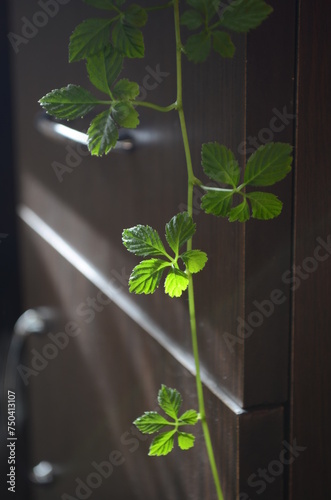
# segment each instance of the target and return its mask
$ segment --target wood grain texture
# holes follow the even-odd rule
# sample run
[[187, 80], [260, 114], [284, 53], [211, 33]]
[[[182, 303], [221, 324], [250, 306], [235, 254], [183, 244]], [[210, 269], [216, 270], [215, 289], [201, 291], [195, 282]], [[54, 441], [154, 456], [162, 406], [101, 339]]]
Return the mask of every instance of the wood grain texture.
[[[283, 211], [279, 217], [271, 221], [251, 221], [246, 225], [244, 254], [245, 262], [245, 308], [243, 318], [251, 325], [245, 346], [244, 391], [244, 407], [276, 401], [287, 401], [288, 393], [290, 321], [290, 300], [287, 286], [283, 280], [283, 275], [291, 266], [292, 192], [292, 184], [290, 176], [269, 189], [283, 201]], [[295, 0], [269, 2], [275, 10], [268, 20], [257, 30], [247, 37], [247, 61], [246, 138], [249, 155], [259, 146], [270, 141], [294, 144], [294, 117], [295, 34], [296, 30]], [[278, 299], [273, 303], [273, 296]]]
[[[121, 229], [140, 223], [148, 224], [161, 230], [173, 214], [186, 208], [186, 174], [178, 120], [174, 113], [160, 116], [147, 109], [141, 110], [141, 127], [132, 133], [139, 145], [131, 155], [113, 154], [104, 159], [91, 159], [71, 148], [50, 143], [33, 128], [34, 120], [39, 111], [37, 100], [48, 91], [71, 82], [89, 86], [83, 64], [67, 65], [67, 41], [74, 25], [95, 11], [83, 5], [78, 14], [75, 4], [67, 4], [26, 46], [22, 46], [13, 61], [16, 80], [18, 161], [22, 170], [19, 198], [40, 215], [70, 243], [87, 257], [94, 259], [97, 266], [109, 279], [115, 271], [123, 282], [137, 262], [135, 258], [124, 253], [121, 243]], [[247, 319], [254, 301], [267, 299], [271, 290], [279, 286], [281, 271], [289, 266], [289, 230], [290, 212], [287, 208], [279, 221], [267, 224], [250, 222], [246, 227], [202, 214], [198, 204], [202, 193], [196, 192], [195, 216], [198, 226], [195, 246], [208, 252], [209, 262], [205, 272], [196, 278], [200, 350], [203, 364], [213, 380], [239, 404], [246, 407], [269, 403], [278, 404], [286, 398], [286, 367], [288, 352], [288, 304], [279, 309], [243, 343], [237, 336], [238, 318]], [[205, 180], [200, 165], [201, 144], [206, 141], [220, 141], [235, 151], [242, 167], [244, 163], [241, 147], [246, 135], [255, 134], [269, 123], [273, 107], [280, 108], [287, 103], [292, 91], [291, 66], [293, 59], [293, 48], [287, 49], [293, 36], [292, 13], [283, 19], [282, 14], [289, 9], [287, 2], [277, 2], [278, 15], [269, 19], [265, 27], [252, 34], [248, 46], [243, 36], [234, 36], [237, 49], [234, 60], [221, 60], [214, 54], [205, 65], [193, 65], [184, 60], [184, 103], [196, 174]], [[127, 61], [124, 75], [142, 84], [158, 65], [164, 75], [156, 88], [147, 92], [147, 100], [167, 104], [175, 99], [175, 66], [173, 34], [167, 27], [172, 21], [172, 13], [159, 12], [145, 31], [147, 53], [144, 61]], [[136, 301], [168, 332], [169, 337], [190, 353], [186, 302], [172, 302], [159, 291], [154, 297], [135, 297]], [[19, 30], [21, 15], [33, 16], [33, 6], [17, 0], [12, 7], [13, 31]], [[59, 182], [52, 167], [55, 161], [73, 169]], [[287, 40], [280, 45], [274, 37], [279, 27], [281, 17]], [[34, 182], [44, 189], [43, 203], [29, 188]], [[225, 340], [226, 334], [234, 335], [237, 339], [232, 350]], [[78, 231], [73, 215], [80, 220], [87, 231]], [[281, 194], [286, 204], [289, 190], [287, 183]], [[288, 128], [281, 137], [285, 140], [290, 137]], [[169, 328], [168, 317], [174, 318]], [[277, 85], [272, 84], [276, 73]], [[103, 247], [95, 244], [104, 240]], [[87, 128], [84, 120], [79, 126]]]
[[295, 202], [294, 265], [289, 280], [293, 295], [292, 389], [291, 400], [291, 438], [306, 449], [301, 452], [291, 467], [289, 494], [290, 499], [324, 499], [330, 495], [328, 470], [331, 464], [330, 444], [331, 440], [329, 418], [331, 408], [330, 393], [331, 370], [329, 361], [331, 352], [330, 327], [331, 323], [330, 303], [331, 289], [331, 270], [330, 247], [321, 242], [331, 241], [331, 207], [330, 203], [331, 183], [330, 156], [329, 150], [331, 125], [330, 92], [330, 33], [327, 20], [330, 16], [330, 2], [322, 1], [309, 6], [304, 2], [299, 2], [298, 65], [298, 110], [295, 183]]
[[[183, 410], [197, 406], [194, 378], [144, 331], [105, 296], [97, 300], [97, 308], [89, 316], [81, 315], [82, 303], [87, 308], [88, 299], [100, 298], [99, 291], [44, 240], [23, 223], [25, 250], [23, 255], [26, 308], [48, 306], [39, 313], [48, 318], [51, 312], [54, 318], [53, 322], [48, 322], [43, 335], [30, 336], [23, 365], [33, 369], [37, 353], [48, 363], [26, 379], [31, 408], [30, 425], [30, 467], [47, 458], [54, 466], [56, 481], [47, 488], [47, 499], [59, 499], [65, 493], [76, 498], [77, 478], [85, 482], [91, 473], [96, 472], [95, 465], [108, 460], [111, 452], [119, 451], [124, 461], [94, 490], [100, 500], [108, 499], [110, 495], [123, 499], [197, 499], [215, 500], [214, 488], [205, 451], [201, 429], [196, 427], [196, 447], [184, 455], [177, 449], [167, 457], [159, 459], [146, 456], [151, 438], [146, 439], [134, 430], [131, 422], [146, 409], [157, 410], [156, 394], [162, 382], [179, 389], [184, 397]], [[251, 499], [281, 500], [283, 484], [281, 478], [256, 497], [256, 490], [249, 482], [249, 477], [278, 457], [282, 448], [283, 430], [283, 408], [258, 409], [247, 412], [241, 410], [235, 411], [206, 390], [206, 409], [215, 446], [215, 452], [226, 499], [239, 498], [248, 493]], [[34, 498], [42, 500], [45, 490], [36, 486], [32, 488]], [[63, 334], [74, 321], [77, 327], [74, 337]], [[68, 341], [64, 347], [56, 349], [54, 338], [63, 343]], [[39, 287], [33, 283], [37, 273], [39, 277]]]

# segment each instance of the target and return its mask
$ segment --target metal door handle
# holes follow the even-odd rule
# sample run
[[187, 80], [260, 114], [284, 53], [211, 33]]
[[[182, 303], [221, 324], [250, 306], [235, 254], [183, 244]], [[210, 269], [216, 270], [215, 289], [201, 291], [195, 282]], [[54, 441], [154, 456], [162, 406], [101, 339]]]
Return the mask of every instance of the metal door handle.
[[[27, 339], [32, 335], [42, 335], [49, 331], [58, 315], [55, 310], [41, 306], [40, 308], [27, 310], [16, 322], [8, 352], [6, 367], [4, 375], [4, 385], [5, 391], [10, 390], [15, 393], [16, 415], [16, 424], [15, 428], [16, 434], [22, 438], [26, 433], [25, 427], [29, 416], [29, 402], [27, 392], [18, 376], [18, 368], [22, 361], [22, 357]], [[54, 480], [55, 476], [59, 475], [59, 467], [47, 461], [43, 460], [33, 467], [28, 476], [31, 481], [39, 485], [51, 484]], [[26, 462], [25, 467], [28, 467]]]
[[[48, 115], [44, 113], [42, 113], [37, 116], [36, 125], [37, 130], [43, 135], [57, 142], [63, 142], [72, 141], [79, 144], [87, 146], [88, 140], [88, 135], [62, 123], [56, 122]], [[135, 145], [133, 140], [127, 132], [122, 132], [120, 129], [119, 134], [119, 138], [114, 149], [115, 151], [128, 152], [133, 150]]]

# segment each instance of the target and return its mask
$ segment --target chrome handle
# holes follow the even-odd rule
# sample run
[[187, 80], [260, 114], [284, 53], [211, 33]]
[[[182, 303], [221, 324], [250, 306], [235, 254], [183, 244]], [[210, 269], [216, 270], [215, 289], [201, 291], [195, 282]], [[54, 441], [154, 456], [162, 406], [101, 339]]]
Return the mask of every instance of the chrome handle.
[[[21, 365], [23, 355], [26, 342], [31, 335], [42, 335], [48, 332], [58, 317], [58, 313], [54, 310], [46, 307], [41, 307], [36, 309], [31, 309], [22, 314], [15, 324], [11, 341], [8, 351], [7, 360], [4, 376], [4, 397], [6, 397], [6, 391], [10, 390], [15, 393], [16, 409], [15, 407], [16, 421], [15, 432], [22, 438], [26, 433], [25, 427], [29, 416], [29, 402], [26, 389], [18, 376], [18, 369]], [[25, 472], [32, 483], [40, 485], [47, 485], [53, 483], [55, 477], [60, 474], [60, 468], [52, 463], [43, 460], [33, 467], [29, 473]], [[8, 407], [4, 403], [2, 408]], [[25, 468], [28, 462], [26, 458]]]
[[47, 461], [42, 461], [35, 465], [30, 472], [29, 477], [32, 482], [39, 485], [44, 485], [53, 483], [55, 474], [55, 468], [53, 464]]
[[7, 360], [4, 375], [4, 390], [13, 390], [16, 394], [16, 400], [17, 404], [16, 413], [16, 428], [21, 431], [27, 416], [26, 399], [25, 401], [26, 394], [22, 381], [18, 378], [19, 371], [18, 371], [27, 338], [31, 335], [37, 334], [44, 334], [48, 329], [49, 324], [53, 321], [54, 312], [48, 308], [42, 307], [36, 310], [32, 309], [28, 310], [20, 316], [15, 325], [11, 341], [7, 355]]
[[[36, 127], [39, 132], [46, 137], [47, 137], [56, 142], [63, 142], [72, 141], [79, 144], [87, 146], [88, 142], [88, 135], [62, 123], [56, 122], [46, 114], [42, 113], [36, 118]], [[133, 150], [135, 145], [133, 140], [127, 133], [120, 130], [119, 133], [119, 139], [113, 149], [116, 151], [128, 152]]]

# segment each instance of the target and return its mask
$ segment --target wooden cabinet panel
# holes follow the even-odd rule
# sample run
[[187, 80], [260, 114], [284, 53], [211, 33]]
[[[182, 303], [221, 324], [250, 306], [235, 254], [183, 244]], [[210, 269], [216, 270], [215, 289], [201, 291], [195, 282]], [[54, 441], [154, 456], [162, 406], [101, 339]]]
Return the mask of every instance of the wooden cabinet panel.
[[[161, 230], [173, 214], [185, 208], [186, 187], [183, 149], [180, 141], [178, 119], [172, 114], [159, 116], [146, 109], [141, 112], [141, 128], [131, 133], [138, 146], [131, 154], [112, 154], [104, 159], [91, 159], [78, 152], [73, 144], [69, 147], [52, 144], [38, 133], [34, 126], [39, 110], [37, 100], [50, 89], [72, 82], [88, 86], [83, 64], [66, 64], [68, 38], [75, 24], [94, 11], [83, 4], [77, 13], [76, 4], [69, 3], [62, 6], [57, 15], [26, 44], [22, 45], [13, 59], [16, 82], [16, 111], [18, 158], [21, 170], [21, 201], [34, 210], [71, 245], [93, 262], [96, 267], [110, 279], [112, 274], [127, 275], [137, 261], [123, 250], [121, 243], [121, 229], [139, 223], [148, 224]], [[205, 273], [197, 277], [198, 318], [202, 360], [211, 380], [239, 404], [246, 407], [285, 401], [287, 392], [286, 369], [288, 350], [288, 302], [279, 309], [243, 342], [237, 333], [240, 321], [249, 321], [255, 301], [261, 302], [269, 297], [271, 291], [280, 286], [281, 272], [289, 267], [290, 211], [288, 204], [280, 221], [263, 224], [250, 222], [246, 227], [202, 215], [197, 202], [201, 194], [197, 192], [195, 216], [198, 226], [195, 246], [208, 252], [209, 262]], [[294, 46], [277, 45], [274, 34], [279, 28], [279, 16], [294, 6], [286, 2], [277, 2], [278, 17], [271, 17], [263, 31], [252, 34], [247, 47], [245, 37], [235, 37], [236, 57], [232, 60], [221, 60], [214, 56], [203, 66], [184, 63], [185, 106], [195, 168], [198, 175], [203, 177], [200, 165], [200, 149], [203, 141], [221, 141], [237, 153], [240, 165], [244, 165], [243, 142], [269, 124], [274, 108], [286, 106], [292, 90], [292, 65]], [[162, 74], [158, 87], [147, 92], [149, 101], [167, 104], [175, 98], [175, 68], [173, 36], [169, 33], [165, 17], [172, 16], [163, 12], [158, 14], [158, 22], [148, 25], [146, 35], [147, 54], [143, 63], [132, 61], [125, 63], [125, 74], [144, 85], [145, 78], [159, 67]], [[166, 333], [169, 339], [190, 355], [186, 303], [171, 301], [159, 293], [152, 297], [132, 297]], [[12, 6], [12, 23], [14, 33], [22, 29], [22, 15], [33, 19], [35, 5], [16, 0]], [[282, 20], [288, 43], [292, 41], [294, 29], [292, 14]], [[60, 183], [54, 171], [54, 161], [72, 169]], [[280, 192], [287, 202], [290, 188], [288, 182]], [[271, 74], [277, 74], [278, 92], [273, 91]], [[285, 140], [292, 136], [288, 128], [281, 137]], [[72, 222], [81, 219], [81, 230]], [[79, 125], [83, 130], [87, 123], [83, 122]], [[174, 318], [169, 326], [168, 317]], [[282, 59], [282, 72], [278, 69]]]
[[[214, 499], [215, 495], [200, 427], [196, 429], [196, 447], [182, 455], [178, 449], [168, 456], [160, 459], [147, 456], [150, 438], [146, 439], [134, 429], [131, 422], [146, 409], [157, 409], [156, 394], [162, 382], [179, 389], [184, 396], [183, 409], [196, 407], [195, 381], [191, 374], [171, 354], [133, 321], [104, 294], [80, 273], [47, 241], [28, 226], [23, 223], [22, 230], [26, 248], [23, 255], [26, 308], [36, 307], [41, 317], [46, 318], [44, 334], [31, 335], [25, 350], [24, 366], [35, 372], [21, 371], [30, 398], [30, 468], [44, 459], [53, 464], [55, 481], [44, 489], [41, 485], [33, 487], [33, 498], [42, 500], [46, 491], [48, 500], [63, 498], [64, 493], [77, 497], [76, 488], [84, 483], [102, 500], [110, 497], [138, 499], [199, 498]], [[281, 452], [283, 445], [283, 412], [281, 408], [259, 409], [246, 412], [226, 398], [222, 399], [206, 388], [206, 406], [218, 464], [222, 472], [225, 498], [281, 500], [283, 488], [282, 477], [277, 477], [260, 495], [254, 483], [260, 468], [267, 467]], [[80, 310], [94, 299], [96, 307], [91, 309], [90, 316], [81, 317]], [[114, 467], [108, 478], [100, 478], [100, 463], [105, 474], [110, 470], [106, 463], [113, 459]], [[40, 287], [35, 286], [36, 274]]]
[[328, 471], [331, 463], [330, 446], [331, 440], [329, 418], [331, 407], [330, 389], [331, 371], [329, 362], [331, 351], [330, 331], [331, 319], [330, 299], [331, 293], [330, 224], [331, 208], [330, 204], [331, 182], [329, 140], [331, 127], [330, 118], [330, 33], [327, 20], [331, 13], [329, 1], [320, 1], [311, 7], [300, 1], [298, 45], [298, 109], [295, 193], [294, 265], [291, 276], [291, 286], [293, 297], [293, 314], [291, 415], [290, 420], [291, 435], [303, 449], [291, 466], [289, 498], [293, 500], [297, 498], [321, 500], [328, 497], [330, 492]]

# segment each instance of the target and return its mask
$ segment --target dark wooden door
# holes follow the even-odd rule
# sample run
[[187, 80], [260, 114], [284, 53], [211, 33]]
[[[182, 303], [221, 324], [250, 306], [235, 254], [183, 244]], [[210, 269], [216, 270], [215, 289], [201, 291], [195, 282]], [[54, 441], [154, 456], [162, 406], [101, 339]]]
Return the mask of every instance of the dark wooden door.
[[[15, 90], [15, 139], [19, 177], [19, 203], [24, 309], [36, 308], [43, 335], [30, 335], [26, 350], [21, 376], [30, 399], [29, 468], [47, 460], [53, 467], [54, 479], [50, 484], [32, 486], [34, 499], [98, 498], [139, 499], [215, 499], [215, 495], [200, 431], [195, 450], [158, 460], [147, 457], [148, 441], [134, 430], [131, 422], [146, 409], [154, 409], [160, 383], [177, 388], [185, 395], [185, 408], [196, 406], [196, 400], [186, 300], [170, 300], [159, 291], [153, 297], [129, 296], [126, 284], [129, 273], [137, 261], [121, 247], [121, 230], [141, 222], [162, 231], [166, 222], [177, 212], [185, 209], [186, 175], [178, 120], [175, 114], [159, 115], [148, 109], [141, 110], [141, 126], [128, 137], [135, 144], [132, 151], [115, 151], [103, 159], [90, 158], [77, 142], [60, 143], [45, 135], [47, 123], [38, 106], [38, 99], [52, 89], [74, 82], [88, 87], [84, 64], [66, 64], [68, 36], [79, 21], [96, 13], [80, 1], [57, 2], [56, 13], [41, 23], [39, 2], [11, 1], [11, 31], [25, 39], [11, 48]], [[289, 399], [291, 294], [288, 272], [293, 262], [292, 185], [291, 178], [280, 184], [277, 192], [284, 202], [283, 215], [271, 222], [230, 223], [203, 215], [199, 207], [200, 192], [196, 191], [194, 216], [198, 226], [196, 245], [209, 255], [208, 269], [196, 278], [199, 336], [207, 410], [226, 499], [258, 499], [279, 500], [286, 497], [288, 469], [278, 457], [291, 454], [288, 430], [287, 404]], [[228, 61], [213, 57], [203, 66], [184, 63], [185, 108], [195, 168], [201, 178], [200, 151], [202, 142], [220, 141], [236, 152], [242, 168], [246, 155], [270, 140], [294, 143], [297, 7], [294, 0], [272, 2], [275, 11], [268, 21], [249, 37], [236, 36], [236, 57]], [[176, 91], [175, 54], [172, 13], [160, 12], [145, 31], [147, 51], [145, 60], [126, 62], [125, 75], [140, 84], [143, 98], [165, 105], [173, 101]], [[83, 132], [87, 124], [79, 120], [71, 125]], [[268, 479], [260, 475], [260, 469], [268, 469]]]
[[304, 2], [300, 2], [298, 29], [298, 67], [296, 179], [294, 197], [295, 209], [293, 266], [291, 270], [292, 314], [293, 319], [290, 414], [290, 439], [301, 447], [290, 467], [289, 487], [291, 500], [299, 498], [326, 498], [330, 495], [329, 470], [331, 457], [330, 448], [331, 440], [329, 418], [331, 407], [330, 389], [331, 375], [330, 359], [331, 345], [331, 313], [330, 300], [331, 258], [331, 211], [330, 207], [331, 181], [330, 156], [329, 151], [331, 125], [330, 118], [330, 32], [326, 25], [331, 13], [330, 2], [315, 2], [312, 9]]

